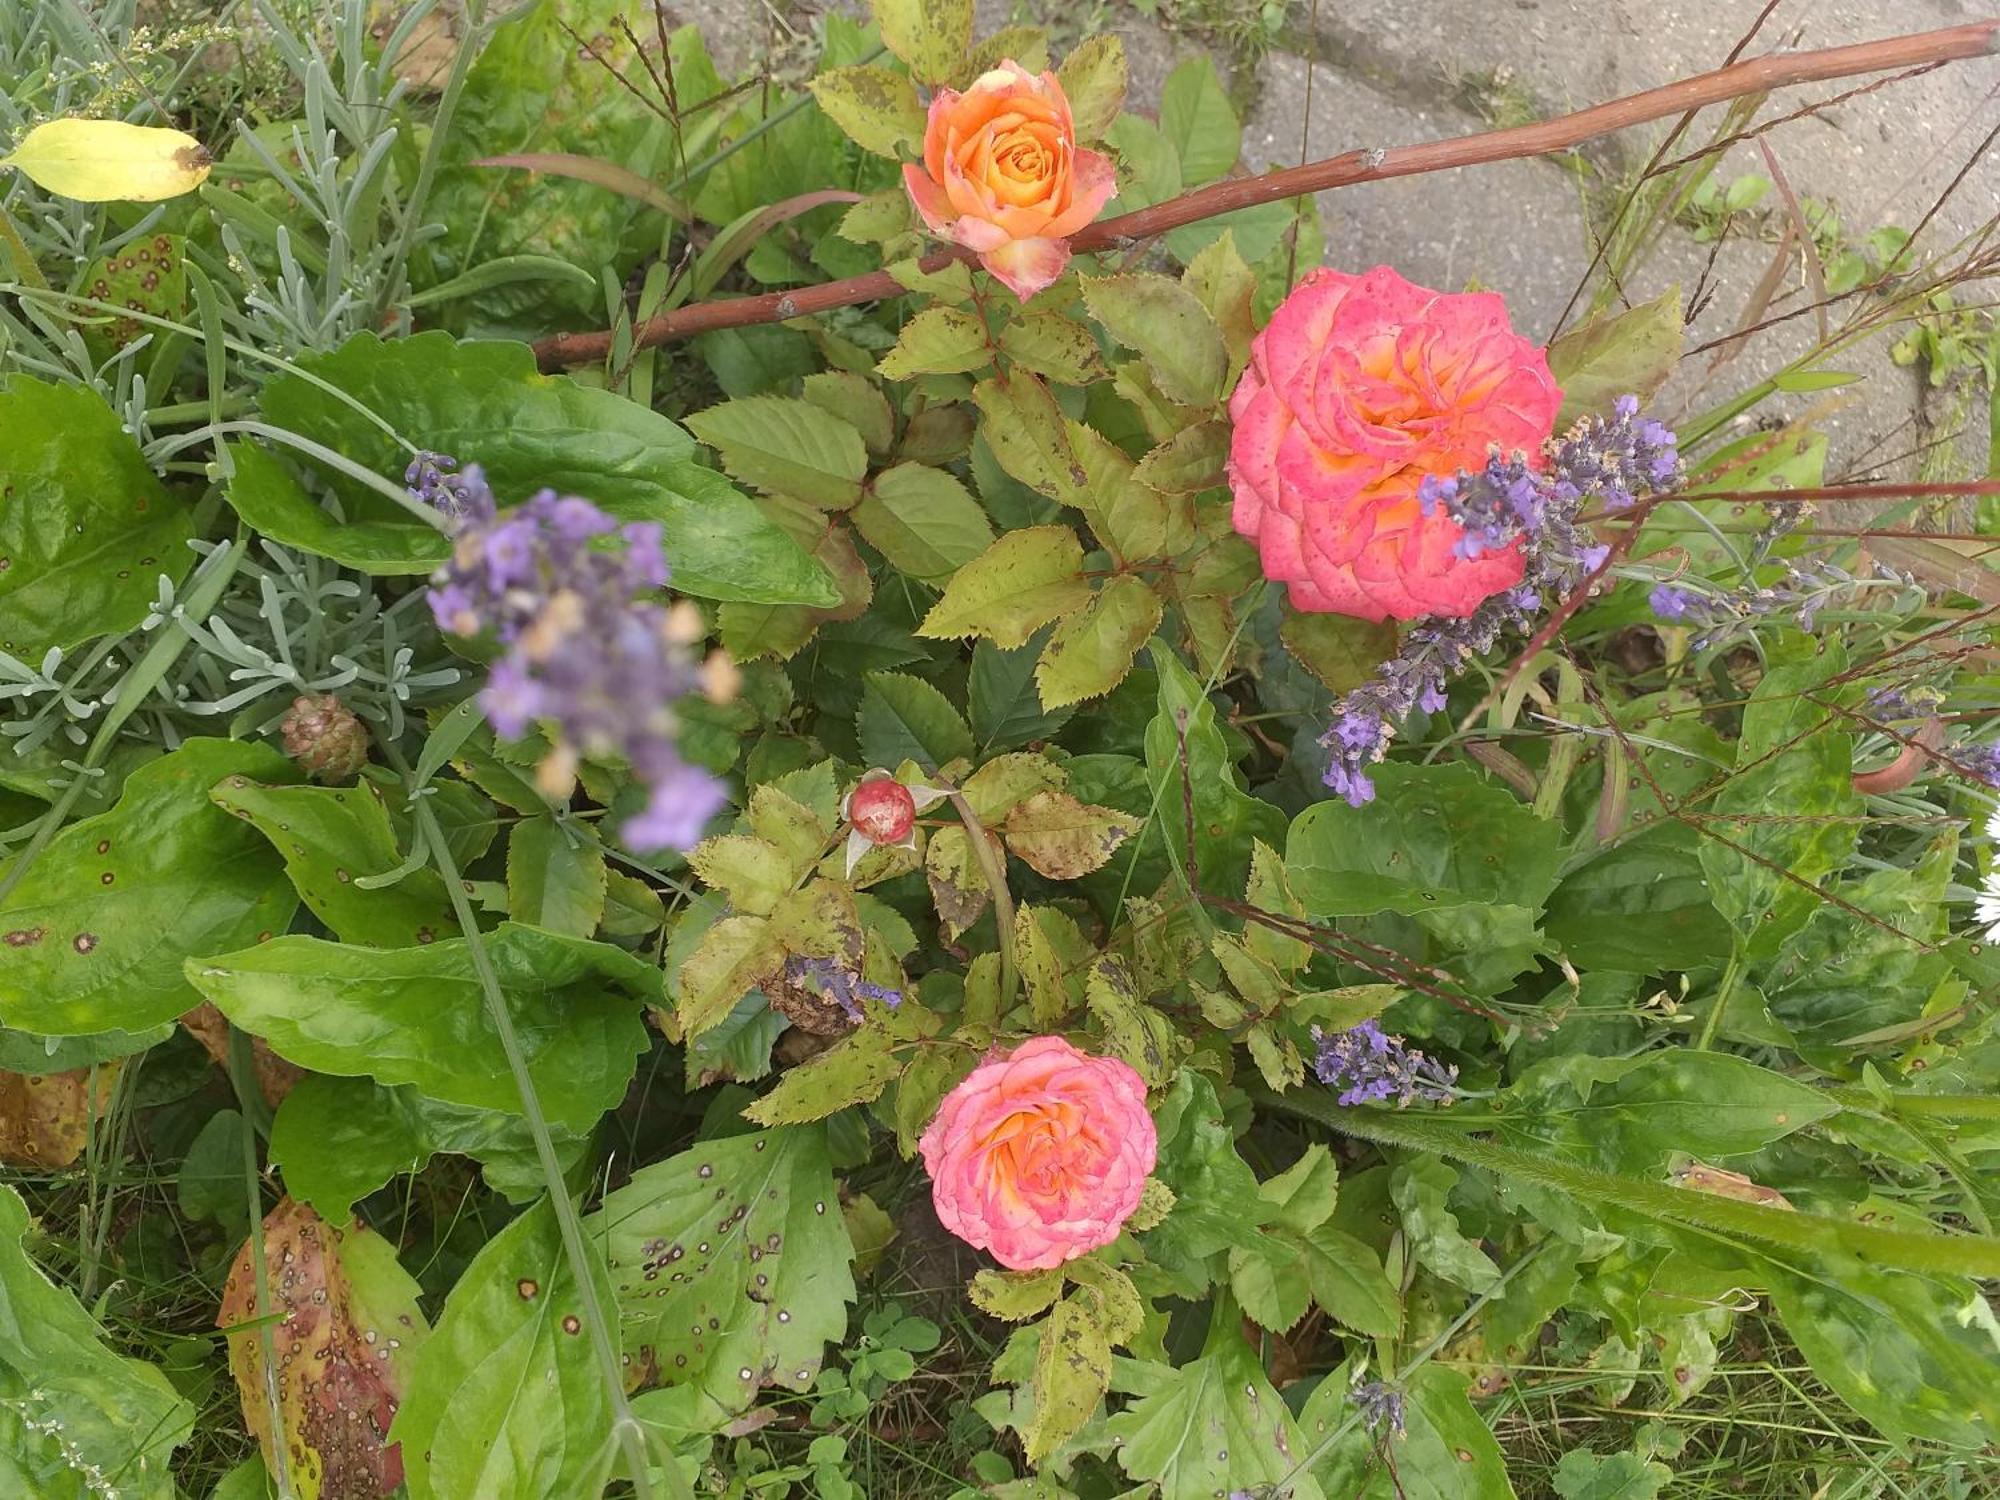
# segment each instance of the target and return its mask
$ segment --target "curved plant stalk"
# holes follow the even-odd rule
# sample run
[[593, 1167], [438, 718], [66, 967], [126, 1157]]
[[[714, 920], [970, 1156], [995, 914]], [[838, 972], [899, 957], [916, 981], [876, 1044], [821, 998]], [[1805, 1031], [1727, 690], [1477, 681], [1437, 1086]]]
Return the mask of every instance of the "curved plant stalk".
[[1004, 1017], [1012, 1006], [1016, 991], [1018, 973], [1015, 948], [1015, 909], [1006, 878], [1004, 860], [995, 853], [992, 840], [969, 803], [959, 790], [939, 781], [933, 783], [944, 791], [963, 824], [993, 904], [999, 946], [1000, 968], [999, 988], [1000, 996], [999, 1014]]
[[[1404, 147], [1361, 150], [1252, 177], [1227, 179], [1140, 210], [1097, 222], [1073, 236], [1069, 244], [1080, 253], [1127, 246], [1195, 222], [1242, 209], [1355, 184], [1557, 152], [1605, 134], [1773, 88], [1988, 55], [2000, 37], [2000, 18], [1838, 48], [1768, 55], [1534, 124]], [[812, 287], [692, 306], [657, 317], [635, 332], [641, 348], [716, 329], [774, 322], [903, 294], [905, 288], [886, 270]], [[613, 333], [555, 334], [534, 346], [543, 369], [599, 362], [611, 347]], [[971, 257], [971, 252], [954, 249], [934, 253], [921, 263], [928, 272]]]
[[[447, 888], [491, 1020], [501, 1041], [557, 1219], [567, 1261], [581, 1294], [589, 1337], [612, 1407], [614, 1435], [625, 1457], [637, 1500], [652, 1500], [646, 1435], [626, 1397], [619, 1353], [590, 1273], [589, 1252], [497, 974], [442, 827], [420, 781], [393, 744], [378, 737], [386, 757], [409, 789], [414, 830]], [[661, 1469], [674, 1500], [693, 1500], [680, 1475], [677, 1456], [667, 1451]]]
[[1662, 1222], [1717, 1235], [1814, 1254], [1858, 1258], [1885, 1268], [1985, 1278], [2000, 1276], [2000, 1239], [1984, 1235], [1926, 1234], [1894, 1230], [1722, 1198], [1580, 1166], [1554, 1156], [1472, 1138], [1440, 1119], [1371, 1108], [1343, 1108], [1318, 1095], [1296, 1092], [1285, 1096], [1257, 1088], [1251, 1096], [1258, 1105], [1288, 1113], [1374, 1143], [1427, 1151], [1500, 1174], [1554, 1188], [1584, 1202], [1604, 1203]]

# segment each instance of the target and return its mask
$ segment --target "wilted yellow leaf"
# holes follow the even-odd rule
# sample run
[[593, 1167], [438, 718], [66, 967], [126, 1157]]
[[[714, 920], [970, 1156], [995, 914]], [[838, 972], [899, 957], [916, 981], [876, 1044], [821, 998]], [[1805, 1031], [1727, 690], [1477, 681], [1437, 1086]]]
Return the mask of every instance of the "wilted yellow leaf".
[[11, 154], [0, 159], [0, 167], [14, 167], [49, 192], [78, 201], [97, 202], [117, 200], [149, 202], [181, 196], [199, 187], [208, 177], [213, 161], [198, 139], [177, 130], [138, 126], [111, 120], [62, 119], [32, 129]]

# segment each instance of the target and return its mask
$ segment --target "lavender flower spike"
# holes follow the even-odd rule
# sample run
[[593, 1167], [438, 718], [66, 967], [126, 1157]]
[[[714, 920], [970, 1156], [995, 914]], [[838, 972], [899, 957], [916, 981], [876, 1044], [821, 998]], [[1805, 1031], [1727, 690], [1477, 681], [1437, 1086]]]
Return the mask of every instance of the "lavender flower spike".
[[1397, 1037], [1387, 1035], [1372, 1018], [1348, 1030], [1329, 1034], [1315, 1026], [1311, 1032], [1318, 1051], [1312, 1069], [1321, 1083], [1342, 1088], [1337, 1101], [1343, 1108], [1395, 1100], [1400, 1109], [1413, 1103], [1448, 1104], [1454, 1102], [1457, 1069], [1435, 1062]]

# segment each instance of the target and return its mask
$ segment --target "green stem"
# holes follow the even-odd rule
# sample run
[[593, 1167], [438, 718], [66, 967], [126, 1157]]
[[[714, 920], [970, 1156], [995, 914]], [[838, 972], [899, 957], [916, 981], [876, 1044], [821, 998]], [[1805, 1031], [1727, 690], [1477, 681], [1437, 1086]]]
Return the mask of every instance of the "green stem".
[[0, 204], [0, 250], [4, 250], [16, 274], [23, 283], [37, 290], [51, 290], [33, 255], [4, 206]]
[[[557, 1218], [564, 1249], [584, 1307], [590, 1340], [612, 1406], [614, 1435], [624, 1454], [637, 1500], [651, 1500], [652, 1490], [648, 1477], [646, 1436], [626, 1397], [619, 1352], [598, 1296], [582, 1228], [546, 1124], [535, 1086], [496, 971], [442, 827], [428, 797], [415, 796], [411, 814], [417, 834], [445, 884], [483, 994], [486, 1011], [500, 1039]], [[675, 1500], [693, 1500], [679, 1472], [677, 1458], [669, 1448], [662, 1469]], [[417, 787], [412, 770], [391, 741], [380, 740], [386, 757], [408, 786]]]
[[994, 850], [991, 837], [961, 792], [936, 783], [945, 792], [966, 829], [971, 847], [994, 905], [1000, 960], [1000, 1016], [1004, 1017], [1012, 1007], [1017, 987], [1018, 974], [1014, 939], [1015, 910], [1006, 878], [1004, 863]]
[[1723, 973], [1714, 999], [1696, 1044], [1696, 1051], [1709, 1050], [1720, 1032], [1721, 1024], [1737, 985], [1743, 967], [1740, 941], [1733, 941], [1730, 957]]

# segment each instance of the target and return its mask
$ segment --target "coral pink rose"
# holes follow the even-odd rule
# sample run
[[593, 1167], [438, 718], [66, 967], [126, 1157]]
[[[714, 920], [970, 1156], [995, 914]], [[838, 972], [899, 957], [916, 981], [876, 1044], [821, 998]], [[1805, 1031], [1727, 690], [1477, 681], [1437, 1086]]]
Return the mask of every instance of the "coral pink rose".
[[1371, 619], [1469, 615], [1483, 599], [1519, 581], [1524, 568], [1517, 546], [1466, 558], [1455, 550], [1464, 530], [1439, 508], [1426, 517], [1417, 497], [1422, 477], [1481, 467], [1491, 446], [1535, 455], [1551, 433], [1561, 400], [1542, 349], [1513, 332], [1503, 300], [1492, 293], [1444, 294], [1416, 286], [1385, 266], [1358, 276], [1319, 268], [1292, 292], [1253, 343], [1251, 360], [1230, 402], [1234, 428], [1229, 469], [1235, 529], [1258, 543], [1265, 576], [1286, 583], [1295, 608]]
[[1054, 72], [1032, 75], [1010, 58], [977, 78], [964, 93], [940, 87], [929, 104], [922, 166], [904, 165], [905, 184], [918, 211], [933, 233], [977, 252], [980, 262], [1024, 301], [1059, 277], [1071, 256], [1066, 239], [1090, 223], [1116, 191], [1113, 167], [1105, 155], [1077, 148], [1070, 104]]
[[948, 1095], [920, 1141], [938, 1216], [946, 1229], [1015, 1270], [1049, 1269], [1113, 1241], [1137, 1206], [1157, 1153], [1157, 1131], [1146, 1107], [1144, 1082], [1125, 1062], [1081, 1053], [1062, 1037], [1044, 1035], [980, 1065]]

